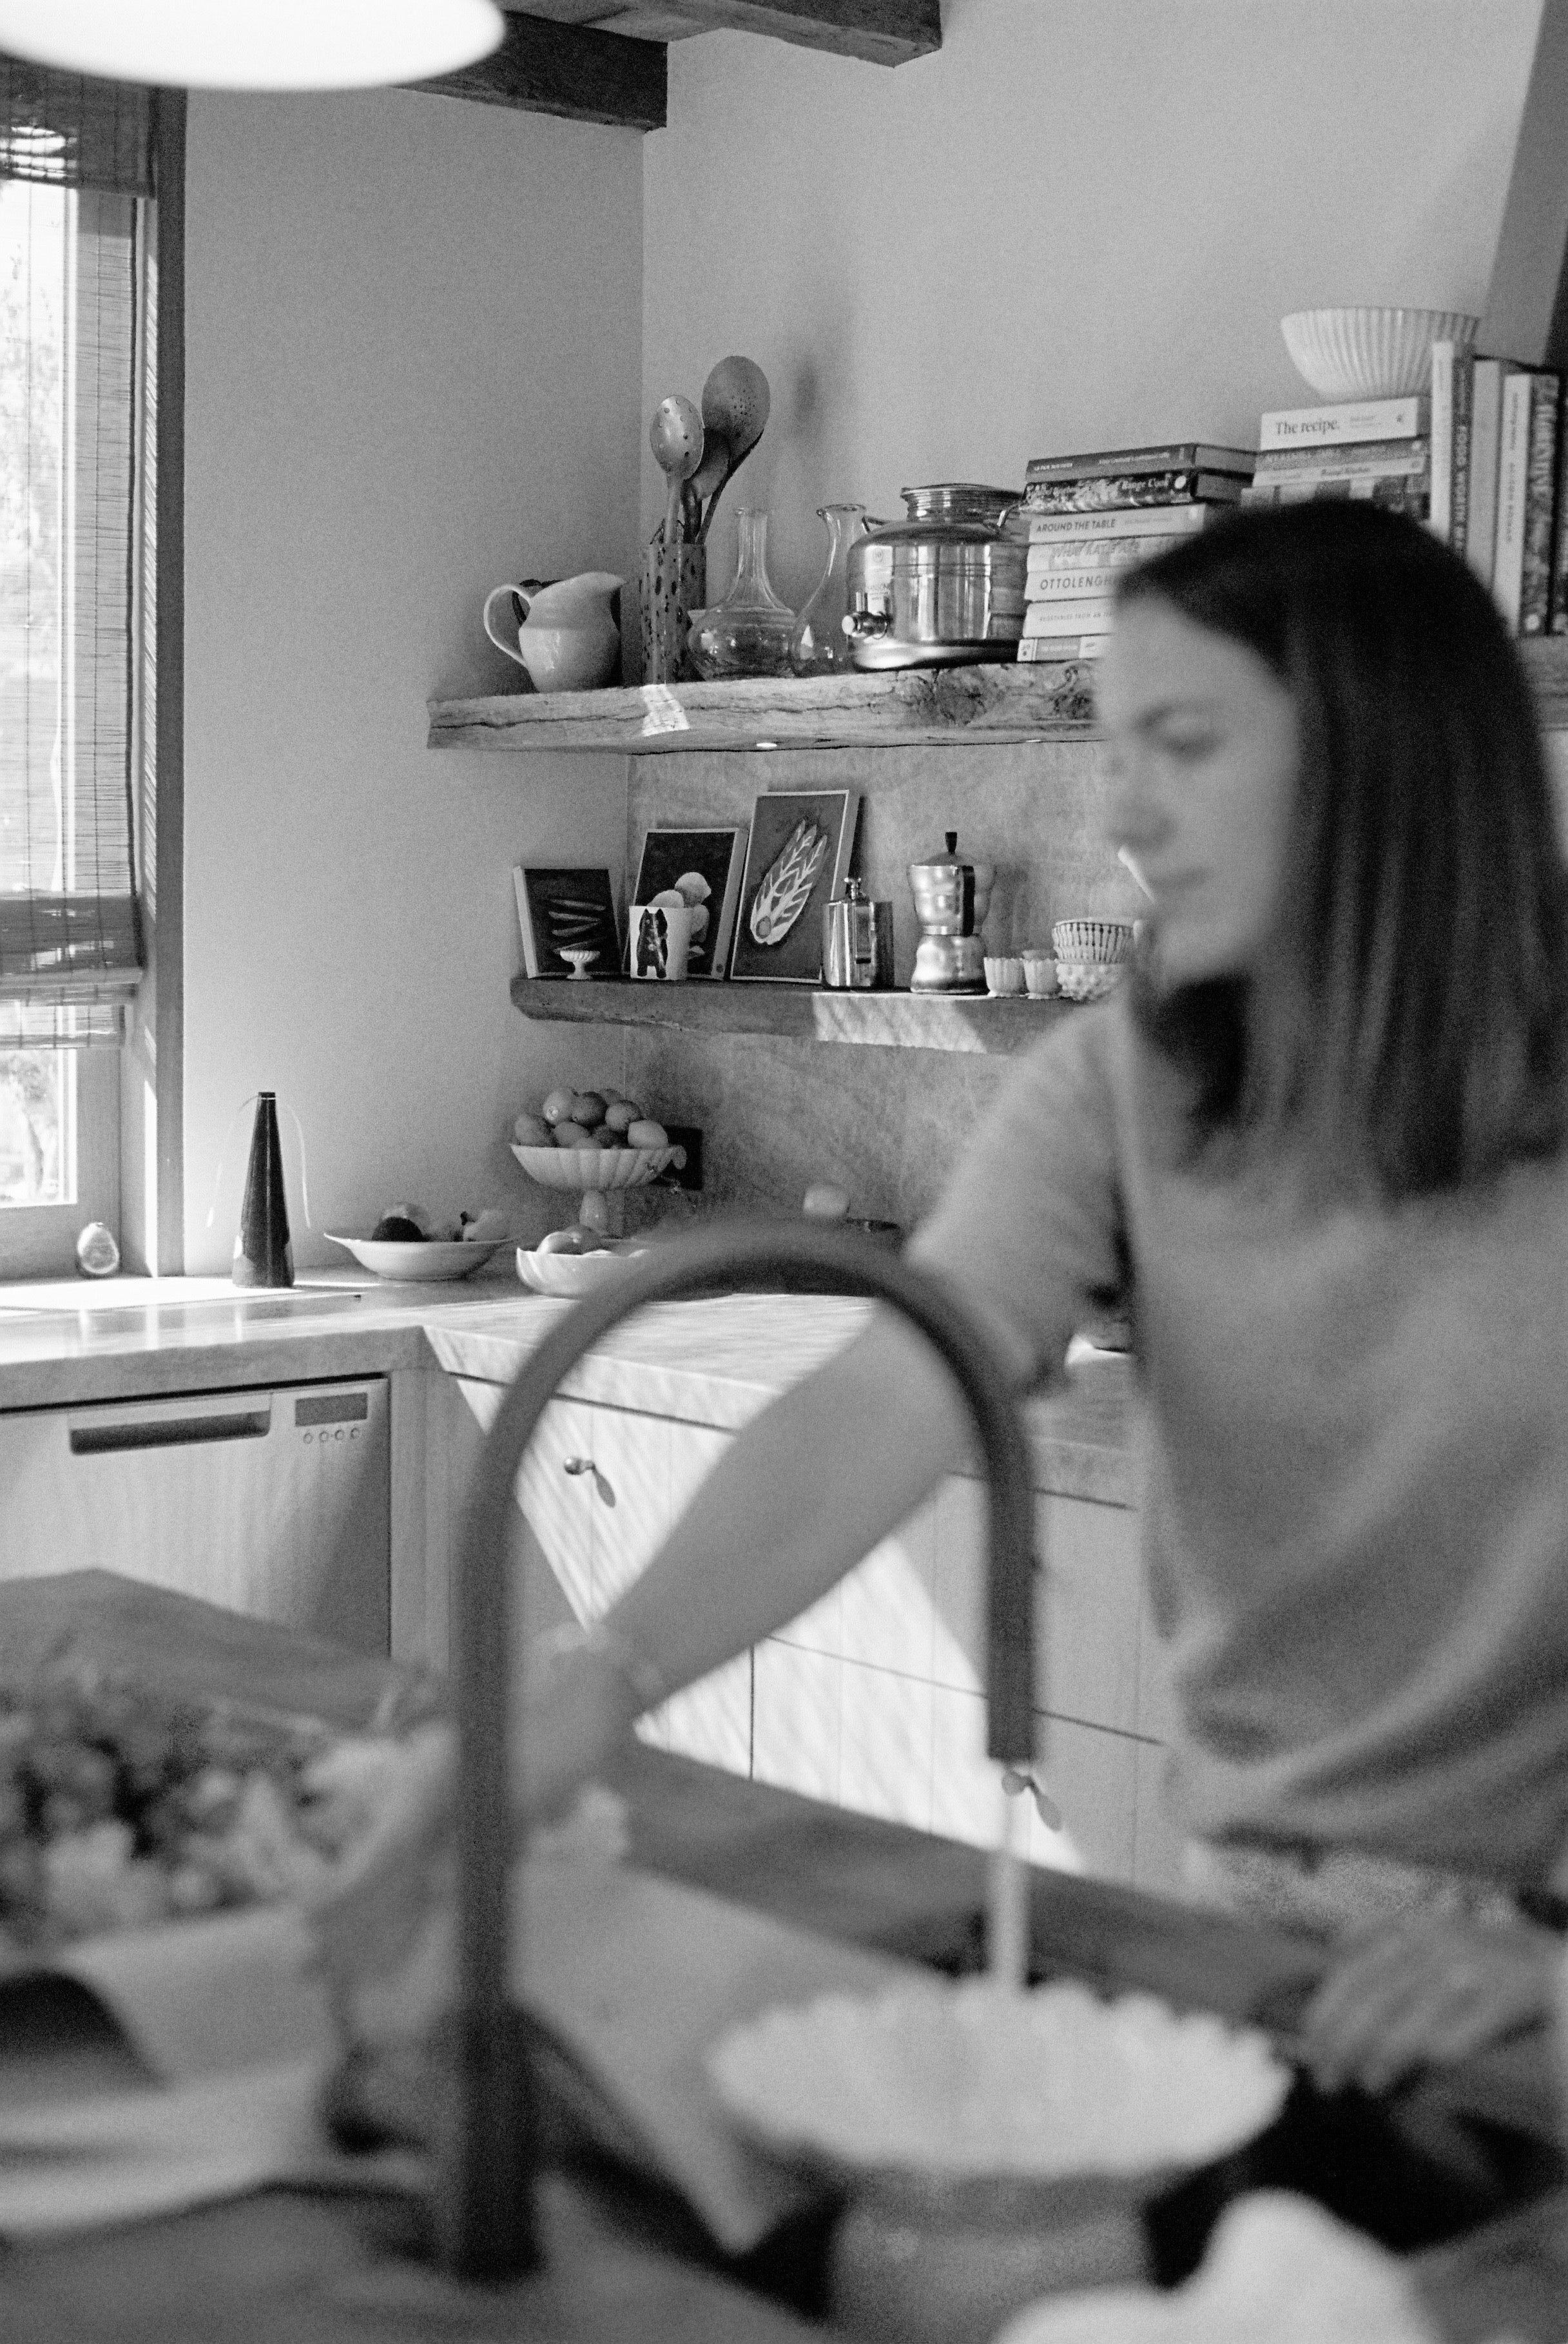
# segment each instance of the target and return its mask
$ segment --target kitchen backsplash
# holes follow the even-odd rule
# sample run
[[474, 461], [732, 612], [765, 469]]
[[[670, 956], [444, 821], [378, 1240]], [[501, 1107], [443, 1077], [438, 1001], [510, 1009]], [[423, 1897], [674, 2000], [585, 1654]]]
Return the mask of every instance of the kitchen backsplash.
[[[997, 876], [984, 932], [988, 951], [1048, 943], [1053, 920], [1080, 914], [1131, 918], [1138, 914], [1138, 892], [1099, 833], [1098, 744], [1080, 740], [981, 748], [694, 753], [630, 760], [627, 866], [632, 870], [647, 828], [744, 823], [759, 791], [853, 786], [862, 796], [854, 871], [894, 907], [896, 985], [907, 987], [918, 935], [906, 865], [941, 851], [945, 831], [957, 830], [960, 854], [996, 865]], [[704, 1135], [703, 1209], [795, 1210], [812, 1180], [834, 1179], [849, 1190], [852, 1212], [913, 1226], [933, 1202], [950, 1166], [1008, 1072], [1010, 1059], [984, 1054], [817, 1045], [750, 1035], [705, 1036], [632, 1029], [626, 1038], [624, 1085], [635, 1095], [655, 1098], [665, 1119], [700, 1126]], [[697, 1207], [630, 1193], [627, 1224]]]

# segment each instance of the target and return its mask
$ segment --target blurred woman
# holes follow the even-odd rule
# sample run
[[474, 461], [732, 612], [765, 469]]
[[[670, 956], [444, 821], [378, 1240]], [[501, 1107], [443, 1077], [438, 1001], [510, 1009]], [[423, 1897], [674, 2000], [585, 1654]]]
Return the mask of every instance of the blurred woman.
[[[1129, 1291], [1150, 1437], [1145, 1556], [1181, 1722], [1172, 1770], [1195, 1894], [1338, 1934], [1342, 1952], [1308, 2019], [1319, 2073], [1381, 2084], [1417, 2059], [1454, 2057], [1543, 2010], [1558, 1940], [1537, 1918], [1568, 1883], [1568, 892], [1529, 684], [1492, 601], [1466, 567], [1414, 523], [1358, 503], [1229, 517], [1130, 573], [1099, 677], [1109, 840], [1133, 855], [1155, 898], [1142, 959], [1118, 996], [1065, 1018], [1018, 1068], [911, 1250], [961, 1291], [1025, 1392], [1059, 1373], [1072, 1332], [1109, 1290]], [[558, 1641], [524, 1711], [520, 1798], [543, 1811], [602, 1763], [642, 1710], [801, 1612], [911, 1510], [963, 1457], [966, 1437], [947, 1374], [903, 1323], [878, 1313], [860, 1338], [740, 1435], [661, 1553], [602, 1622]], [[343, 1882], [343, 1915], [387, 1877], [392, 1831]]]

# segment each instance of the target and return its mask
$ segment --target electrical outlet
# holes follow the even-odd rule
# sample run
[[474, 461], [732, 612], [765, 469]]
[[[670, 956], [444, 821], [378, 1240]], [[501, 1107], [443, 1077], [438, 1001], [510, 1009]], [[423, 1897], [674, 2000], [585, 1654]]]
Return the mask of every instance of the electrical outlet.
[[666, 1124], [665, 1127], [670, 1143], [685, 1150], [685, 1162], [683, 1167], [670, 1167], [655, 1184], [696, 1192], [703, 1187], [703, 1133], [700, 1128]]

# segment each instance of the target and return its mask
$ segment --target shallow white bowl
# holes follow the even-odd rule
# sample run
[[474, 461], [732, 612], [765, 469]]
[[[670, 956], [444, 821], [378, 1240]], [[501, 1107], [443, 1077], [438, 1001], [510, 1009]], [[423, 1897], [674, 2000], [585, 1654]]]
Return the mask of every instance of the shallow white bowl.
[[562, 1252], [547, 1253], [519, 1248], [516, 1256], [517, 1272], [523, 1284], [538, 1293], [561, 1298], [575, 1298], [616, 1276], [643, 1248], [631, 1245], [580, 1254]]
[[1059, 992], [1067, 999], [1082, 1004], [1102, 999], [1122, 981], [1126, 973], [1125, 965], [1097, 962], [1075, 962], [1057, 959], [1056, 972]]
[[1470, 314], [1423, 308], [1353, 307], [1313, 309], [1282, 318], [1281, 333], [1292, 361], [1306, 382], [1325, 402], [1414, 396], [1430, 389], [1432, 341], [1448, 338], [1466, 347], [1474, 341], [1480, 320]]
[[673, 1164], [685, 1165], [684, 1149], [677, 1146], [654, 1148], [587, 1149], [524, 1147], [513, 1142], [511, 1150], [529, 1177], [546, 1187], [566, 1190], [605, 1190], [646, 1184]]
[[462, 1241], [455, 1240], [391, 1241], [356, 1238], [327, 1232], [329, 1241], [346, 1248], [360, 1266], [385, 1280], [406, 1282], [452, 1281], [471, 1275], [510, 1239]]
[[1209, 2014], [1179, 2015], [1152, 1996], [1132, 1995], [1107, 2004], [1078, 1983], [1058, 1982], [1021, 1995], [1000, 1995], [984, 1980], [901, 1986], [874, 1999], [829, 1995], [800, 2009], [777, 2008], [724, 2036], [709, 2056], [709, 2075], [736, 2126], [772, 2155], [844, 2182], [882, 2177], [956, 2182], [985, 2177], [1162, 2176], [1227, 2154], [1268, 2127], [1289, 2090], [1290, 2073], [1259, 2033], [1236, 2031]]

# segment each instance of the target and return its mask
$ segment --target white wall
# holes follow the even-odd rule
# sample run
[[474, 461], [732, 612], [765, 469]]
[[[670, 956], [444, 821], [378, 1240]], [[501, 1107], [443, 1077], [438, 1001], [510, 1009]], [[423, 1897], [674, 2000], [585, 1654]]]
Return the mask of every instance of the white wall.
[[[733, 577], [735, 501], [768, 504], [774, 585], [797, 605], [821, 566], [820, 502], [850, 497], [896, 515], [903, 484], [955, 478], [1017, 484], [1031, 453], [1195, 437], [1253, 445], [1260, 410], [1310, 400], [1280, 343], [1277, 320], [1293, 308], [1349, 301], [1482, 308], [1542, 0], [943, 0], [944, 47], [936, 56], [889, 72], [731, 33], [671, 45], [671, 126], [645, 141], [644, 409], [673, 389], [695, 396], [712, 362], [730, 349], [752, 354], [770, 375], [774, 412], [760, 450], [729, 490], [710, 566], [711, 595]], [[643, 456], [643, 522], [655, 518], [660, 479]]]
[[[512, 1114], [571, 1067], [611, 1076], [610, 1040], [523, 1025], [507, 998], [519, 957], [510, 867], [525, 857], [622, 864], [625, 775], [619, 759], [522, 760], [425, 749], [427, 694], [510, 689], [511, 672], [479, 630], [483, 591], [506, 578], [626, 566], [635, 550], [641, 366], [642, 158], [637, 136], [397, 91], [342, 98], [192, 99], [188, 145], [186, 1001], [187, 1268], [224, 1268], [233, 1238], [248, 1118], [231, 1139], [215, 1228], [205, 1228], [219, 1154], [237, 1106], [259, 1086], [274, 1086], [304, 1123], [316, 1227], [365, 1228], [386, 1203], [410, 1195], [440, 1212], [500, 1200], [529, 1233], [551, 1220], [504, 1148]], [[290, 1195], [298, 1262], [343, 1258], [304, 1231], [297, 1185]]]

